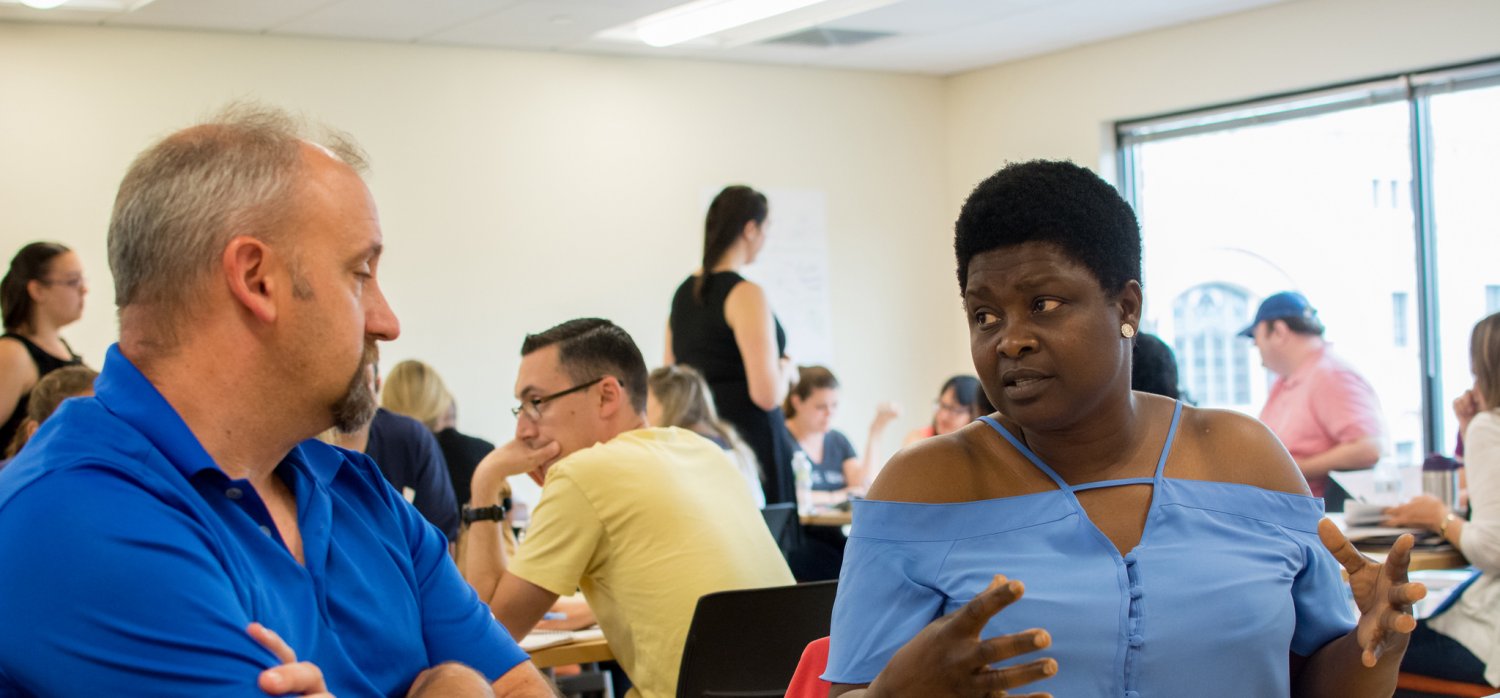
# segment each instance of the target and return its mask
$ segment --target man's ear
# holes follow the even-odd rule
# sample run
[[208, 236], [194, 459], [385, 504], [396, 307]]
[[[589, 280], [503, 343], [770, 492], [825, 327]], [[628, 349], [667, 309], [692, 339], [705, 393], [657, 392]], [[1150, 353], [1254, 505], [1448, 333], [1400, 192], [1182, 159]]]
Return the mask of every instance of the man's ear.
[[1289, 327], [1284, 319], [1274, 319], [1267, 322], [1266, 334], [1268, 338], [1275, 337], [1281, 337], [1285, 336], [1291, 332]]
[[249, 313], [263, 323], [273, 324], [277, 317], [277, 304], [276, 293], [280, 280], [273, 277], [272, 271], [274, 252], [263, 241], [247, 236], [238, 236], [231, 239], [222, 254], [221, 267], [225, 281], [232, 297]]
[[628, 397], [618, 380], [613, 376], [607, 376], [600, 382], [600, 396], [599, 401], [601, 417], [606, 420], [611, 419], [622, 409], [628, 409]]

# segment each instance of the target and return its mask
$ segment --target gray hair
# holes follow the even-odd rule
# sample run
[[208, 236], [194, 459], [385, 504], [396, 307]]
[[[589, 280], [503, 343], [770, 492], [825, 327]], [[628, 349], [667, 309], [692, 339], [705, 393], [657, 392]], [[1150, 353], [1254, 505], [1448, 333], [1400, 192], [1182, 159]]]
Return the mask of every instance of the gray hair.
[[362, 174], [368, 165], [363, 151], [345, 134], [312, 124], [281, 110], [252, 103], [232, 103], [208, 122], [178, 131], [137, 156], [121, 183], [108, 232], [108, 251], [118, 308], [136, 305], [152, 307], [153, 343], [170, 346], [177, 342], [177, 332], [202, 279], [215, 268], [228, 241], [243, 234], [271, 243], [296, 209], [303, 143], [314, 143]]

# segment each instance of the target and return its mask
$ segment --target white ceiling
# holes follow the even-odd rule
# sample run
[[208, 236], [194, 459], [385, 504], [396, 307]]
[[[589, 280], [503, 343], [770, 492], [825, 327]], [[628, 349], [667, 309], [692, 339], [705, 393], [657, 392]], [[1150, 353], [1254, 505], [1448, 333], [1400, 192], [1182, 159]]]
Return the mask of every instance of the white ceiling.
[[845, 68], [944, 75], [1139, 32], [1233, 13], [1288, 0], [891, 0], [864, 4], [882, 6], [818, 25], [823, 29], [886, 32], [894, 35], [857, 45], [826, 47], [761, 43], [724, 47], [702, 43], [661, 49], [597, 38], [594, 34], [683, 3], [687, 0], [154, 0], [130, 13], [89, 7], [138, 5], [141, 0], [72, 0], [61, 8], [44, 11], [21, 6], [17, 0], [0, 0], [0, 21], [31, 21], [216, 31], [603, 54], [664, 56], [714, 60]]

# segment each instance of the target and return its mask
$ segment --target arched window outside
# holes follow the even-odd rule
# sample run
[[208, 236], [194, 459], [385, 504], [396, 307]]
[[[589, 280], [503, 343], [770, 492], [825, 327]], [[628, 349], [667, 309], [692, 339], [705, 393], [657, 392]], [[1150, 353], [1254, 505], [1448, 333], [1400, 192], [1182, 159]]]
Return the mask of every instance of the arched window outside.
[[1175, 337], [1174, 345], [1184, 386], [1190, 398], [1202, 406], [1247, 409], [1251, 406], [1250, 376], [1251, 342], [1237, 336], [1250, 315], [1248, 294], [1239, 289], [1223, 283], [1206, 283], [1189, 288], [1173, 300]]

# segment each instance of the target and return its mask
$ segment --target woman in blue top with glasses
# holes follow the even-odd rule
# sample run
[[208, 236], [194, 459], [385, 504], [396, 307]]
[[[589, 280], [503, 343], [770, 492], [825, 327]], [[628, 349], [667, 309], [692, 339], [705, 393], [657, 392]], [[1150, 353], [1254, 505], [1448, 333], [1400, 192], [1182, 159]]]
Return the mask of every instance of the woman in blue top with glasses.
[[[1008, 166], [978, 186], [962, 210], [955, 230], [958, 274], [976, 371], [999, 412], [950, 434], [915, 443], [892, 460], [855, 512], [834, 614], [827, 679], [836, 685], [830, 694], [909, 695], [1054, 695], [1066, 698], [1179, 696], [1248, 698], [1391, 695], [1413, 620], [1408, 609], [1426, 590], [1405, 580], [1410, 537], [1397, 544], [1384, 568], [1358, 555], [1328, 522], [1286, 452], [1263, 425], [1236, 413], [1191, 408], [1164, 397], [1132, 392], [1130, 356], [1142, 305], [1139, 232], [1131, 209], [1105, 181], [1072, 163], [1036, 161]], [[1363, 614], [1356, 621], [1339, 568], [1342, 561]]]
[[30, 390], [42, 376], [61, 367], [80, 364], [81, 360], [60, 335], [60, 329], [80, 318], [87, 289], [78, 255], [59, 243], [34, 242], [25, 246], [15, 255], [0, 285], [0, 310], [5, 332], [0, 338], [0, 448], [11, 442], [25, 414]]

